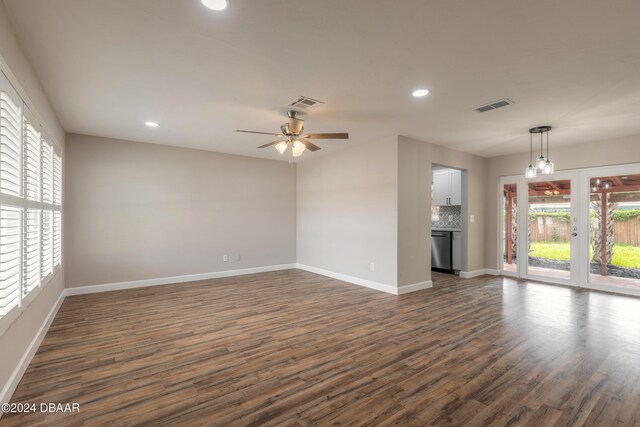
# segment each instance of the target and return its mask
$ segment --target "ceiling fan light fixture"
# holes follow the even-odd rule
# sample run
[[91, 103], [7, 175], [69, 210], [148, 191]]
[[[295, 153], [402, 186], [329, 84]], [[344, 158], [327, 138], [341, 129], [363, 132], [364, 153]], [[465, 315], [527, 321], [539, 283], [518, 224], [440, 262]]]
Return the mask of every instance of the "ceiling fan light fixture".
[[226, 9], [229, 5], [229, 0], [201, 0], [202, 4], [208, 8], [216, 11], [220, 11]]
[[287, 150], [288, 146], [287, 142], [285, 141], [283, 141], [275, 145], [276, 150], [282, 155]]
[[292, 153], [293, 157], [298, 157], [302, 155], [306, 149], [305, 145], [301, 142], [299, 140], [295, 140], [292, 145]]

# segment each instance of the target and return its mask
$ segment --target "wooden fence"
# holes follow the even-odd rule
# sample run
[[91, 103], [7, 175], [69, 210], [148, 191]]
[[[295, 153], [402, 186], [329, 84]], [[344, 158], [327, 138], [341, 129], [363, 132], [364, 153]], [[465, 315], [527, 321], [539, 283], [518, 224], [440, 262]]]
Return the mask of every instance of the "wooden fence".
[[[570, 230], [569, 229], [569, 222], [560, 220], [556, 218], [541, 216], [530, 221], [531, 233], [531, 241], [564, 242], [569, 241]], [[637, 216], [625, 221], [614, 221], [614, 243], [626, 244], [634, 246], [640, 246], [640, 222]]]
[[634, 246], [640, 246], [639, 225], [638, 217], [633, 217], [626, 221], [614, 221], [614, 243], [621, 243], [628, 244]]

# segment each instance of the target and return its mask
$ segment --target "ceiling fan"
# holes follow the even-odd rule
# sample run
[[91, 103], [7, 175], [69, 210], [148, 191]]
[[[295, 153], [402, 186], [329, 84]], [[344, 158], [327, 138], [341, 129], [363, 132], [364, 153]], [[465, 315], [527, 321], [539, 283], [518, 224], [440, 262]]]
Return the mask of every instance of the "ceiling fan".
[[281, 125], [281, 133], [277, 133], [261, 132], [245, 130], [235, 130], [238, 132], [277, 136], [279, 139], [263, 145], [256, 148], [264, 148], [274, 146], [279, 153], [283, 154], [290, 148], [293, 157], [300, 157], [307, 148], [312, 152], [316, 151], [321, 148], [314, 144], [308, 139], [349, 139], [349, 133], [313, 133], [303, 134], [304, 126], [304, 120], [298, 118], [298, 112], [292, 109], [286, 113], [290, 121]]

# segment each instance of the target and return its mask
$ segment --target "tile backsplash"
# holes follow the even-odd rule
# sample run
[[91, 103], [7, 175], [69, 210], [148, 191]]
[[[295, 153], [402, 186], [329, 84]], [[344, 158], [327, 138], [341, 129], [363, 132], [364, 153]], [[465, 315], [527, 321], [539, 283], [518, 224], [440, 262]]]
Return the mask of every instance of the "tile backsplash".
[[438, 220], [432, 220], [432, 228], [461, 229], [462, 223], [461, 206], [441, 206], [437, 209], [439, 210], [438, 214], [439, 218]]

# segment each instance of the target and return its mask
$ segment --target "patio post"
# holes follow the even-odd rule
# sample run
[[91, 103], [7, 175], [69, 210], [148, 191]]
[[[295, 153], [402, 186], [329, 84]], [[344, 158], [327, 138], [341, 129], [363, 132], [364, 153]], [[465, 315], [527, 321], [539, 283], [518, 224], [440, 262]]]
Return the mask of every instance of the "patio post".
[[507, 188], [507, 219], [506, 242], [506, 248], [505, 248], [507, 256], [507, 263], [512, 264], [512, 230], [512, 202], [513, 204], [512, 197], [512, 192]]
[[601, 191], [601, 217], [600, 222], [601, 230], [601, 249], [600, 272], [601, 276], [607, 276], [607, 220], [607, 213], [608, 195], [606, 191]]

